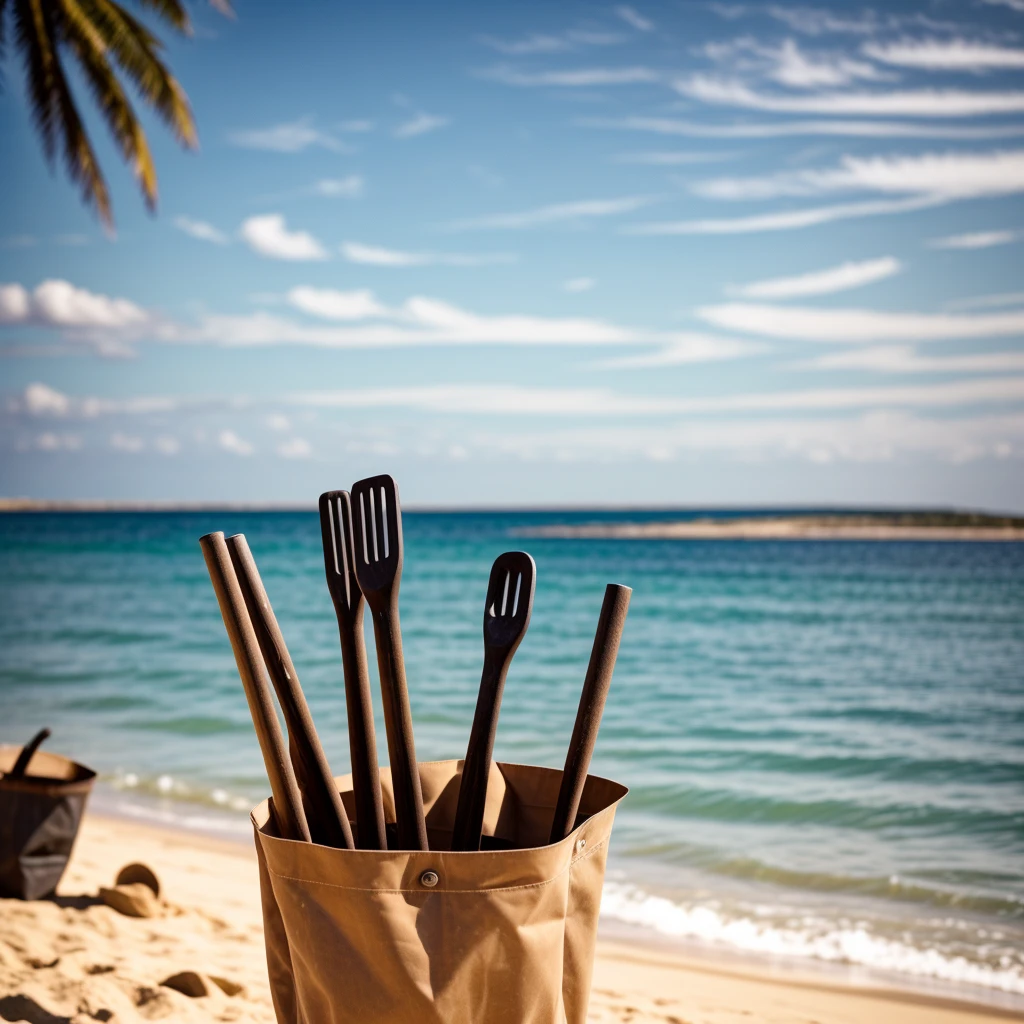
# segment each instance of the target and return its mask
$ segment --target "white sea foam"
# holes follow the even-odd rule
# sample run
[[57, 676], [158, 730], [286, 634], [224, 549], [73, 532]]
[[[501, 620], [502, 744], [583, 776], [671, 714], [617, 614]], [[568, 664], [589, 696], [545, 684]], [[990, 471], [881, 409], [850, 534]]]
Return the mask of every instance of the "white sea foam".
[[998, 966], [974, 961], [934, 948], [919, 947], [874, 934], [864, 922], [828, 921], [819, 917], [780, 914], [765, 910], [760, 916], [756, 910], [731, 915], [709, 904], [683, 905], [628, 884], [609, 882], [605, 885], [601, 914], [607, 918], [647, 928], [667, 936], [705, 942], [754, 954], [813, 959], [958, 984], [968, 984], [1015, 994], [1024, 994], [1024, 965], [1008, 956], [1000, 957]]

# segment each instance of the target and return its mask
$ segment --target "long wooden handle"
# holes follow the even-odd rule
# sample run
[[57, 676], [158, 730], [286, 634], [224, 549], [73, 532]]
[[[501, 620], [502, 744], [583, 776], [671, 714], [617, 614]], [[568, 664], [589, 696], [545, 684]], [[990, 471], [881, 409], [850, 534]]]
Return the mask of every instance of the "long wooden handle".
[[481, 834], [492, 755], [504, 685], [514, 651], [506, 650], [494, 651], [489, 648], [485, 650], [485, 659], [473, 722], [462, 773], [456, 814], [453, 828], [451, 849], [458, 851], [474, 851], [480, 848]]
[[387, 848], [384, 813], [381, 793], [371, 691], [363, 630], [362, 603], [352, 621], [339, 614], [338, 619], [344, 675], [354, 799], [356, 807], [357, 845], [360, 849], [383, 850]]
[[11, 770], [7, 773], [7, 777], [12, 779], [21, 778], [25, 775], [32, 758], [39, 747], [51, 734], [51, 729], [44, 727], [24, 746]]
[[271, 787], [273, 811], [278, 830], [283, 838], [310, 842], [310, 835], [298, 788], [264, 672], [263, 662], [255, 633], [248, 614], [223, 533], [217, 532], [201, 537], [200, 543], [233, 651], [263, 756]]
[[613, 673], [632, 590], [624, 585], [607, 584], [594, 642], [562, 778], [550, 836], [550, 843], [560, 842], [573, 830]]
[[412, 720], [407, 688], [397, 606], [397, 601], [393, 601], [378, 611], [371, 606], [395, 803], [398, 849], [427, 851], [428, 844], [421, 788], [415, 752]]
[[354, 849], [350, 824], [317, 733], [293, 663], [244, 534], [238, 534], [227, 539], [227, 545], [250, 620], [287, 724], [289, 750], [312, 841], [322, 845], [345, 849]]

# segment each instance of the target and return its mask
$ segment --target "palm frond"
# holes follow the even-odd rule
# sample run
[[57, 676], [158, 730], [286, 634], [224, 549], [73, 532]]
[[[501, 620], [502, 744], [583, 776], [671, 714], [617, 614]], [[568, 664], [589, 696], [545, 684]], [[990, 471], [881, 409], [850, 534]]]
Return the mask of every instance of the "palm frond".
[[95, 208], [105, 225], [112, 227], [112, 219], [109, 192], [75, 104], [56, 49], [58, 36], [51, 6], [43, 0], [14, 0], [16, 43], [25, 56], [30, 102], [32, 114], [43, 140], [44, 152], [51, 164], [55, 157], [59, 132], [67, 174], [79, 185], [84, 202]]
[[[6, 22], [5, 11], [7, 0], [0, 0], [0, 62], [3, 61], [5, 54], [5, 34]], [[0, 68], [0, 90], [2, 90], [3, 84], [3, 75], [2, 68]]]
[[141, 94], [170, 128], [180, 143], [193, 149], [198, 141], [192, 111], [184, 91], [159, 56], [161, 44], [146, 27], [113, 0], [76, 0], [83, 14], [102, 38], [110, 55], [130, 78]]
[[155, 208], [157, 197], [157, 181], [156, 170], [144, 131], [113, 69], [105, 56], [106, 45], [101, 35], [75, 0], [59, 0], [63, 16], [60, 25], [62, 37], [78, 59], [96, 102], [125, 161], [129, 163], [140, 185], [147, 205], [151, 210]]
[[176, 29], [184, 34], [191, 34], [191, 23], [187, 12], [183, 5], [177, 0], [137, 0], [140, 6], [151, 9]]

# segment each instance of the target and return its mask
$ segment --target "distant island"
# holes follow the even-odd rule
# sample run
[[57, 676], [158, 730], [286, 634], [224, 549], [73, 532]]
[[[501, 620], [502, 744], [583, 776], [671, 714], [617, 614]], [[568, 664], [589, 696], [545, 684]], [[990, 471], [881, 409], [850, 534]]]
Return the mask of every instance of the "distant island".
[[523, 537], [574, 539], [616, 539], [857, 540], [1024, 541], [1024, 517], [999, 516], [973, 512], [939, 511], [909, 511], [905, 512], [816, 514], [761, 514], [714, 518], [708, 517], [669, 521], [627, 522], [605, 522], [547, 525], [516, 529], [513, 533]]

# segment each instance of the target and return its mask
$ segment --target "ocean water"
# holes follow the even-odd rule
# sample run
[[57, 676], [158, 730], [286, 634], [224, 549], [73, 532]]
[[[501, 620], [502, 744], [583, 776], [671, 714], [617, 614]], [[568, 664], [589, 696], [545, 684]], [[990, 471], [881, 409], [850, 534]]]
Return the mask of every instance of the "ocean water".
[[[538, 580], [532, 624], [509, 675], [495, 749], [499, 759], [562, 766], [606, 581], [626, 582], [635, 592], [592, 770], [630, 786], [613, 838], [603, 912], [607, 927], [804, 966], [829, 964], [855, 977], [906, 983], [1024, 1009], [1024, 545], [998, 543], [536, 540], [518, 532], [553, 522], [639, 517], [601, 513], [406, 513], [401, 610], [418, 754], [423, 760], [464, 754], [482, 659], [482, 607], [490, 561], [504, 549], [524, 547], [536, 557]], [[53, 729], [52, 749], [72, 754], [102, 772], [96, 804], [124, 813], [247, 836], [247, 811], [268, 789], [243, 695], [197, 541], [212, 529], [246, 533], [283, 629], [335, 773], [347, 771], [347, 740], [338, 637], [326, 588], [316, 514], [207, 512], [0, 515], [0, 741], [22, 742], [44, 723]]]

